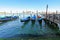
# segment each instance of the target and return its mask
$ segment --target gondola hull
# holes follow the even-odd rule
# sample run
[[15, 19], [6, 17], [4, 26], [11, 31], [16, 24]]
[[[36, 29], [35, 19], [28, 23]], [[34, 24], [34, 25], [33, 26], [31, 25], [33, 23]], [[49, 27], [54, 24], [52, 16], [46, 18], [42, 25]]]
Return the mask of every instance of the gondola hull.
[[36, 20], [36, 16], [35, 15], [31, 17], [31, 21], [35, 22]]
[[0, 18], [0, 22], [4, 22], [16, 19], [19, 18], [17, 16], [11, 17], [13, 16], [5, 16], [7, 17]]
[[38, 18], [38, 22], [41, 23], [42, 23], [42, 18]]
[[28, 17], [24, 19], [19, 20], [22, 22], [26, 22], [30, 20], [30, 17]]

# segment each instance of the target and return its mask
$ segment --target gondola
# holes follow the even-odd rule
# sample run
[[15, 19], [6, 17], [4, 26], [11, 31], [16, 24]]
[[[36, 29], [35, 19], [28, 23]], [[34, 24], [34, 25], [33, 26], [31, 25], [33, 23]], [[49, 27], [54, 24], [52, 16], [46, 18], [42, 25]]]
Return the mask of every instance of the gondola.
[[44, 19], [40, 16], [36, 16], [38, 17], [38, 22], [41, 23], [42, 23], [42, 19]]
[[31, 21], [34, 22], [36, 21], [36, 16], [35, 15], [31, 17]]
[[21, 21], [22, 22], [26, 22], [30, 20], [30, 16], [28, 16], [28, 17], [20, 19]]
[[0, 22], [5, 22], [11, 20], [11, 18], [5, 17], [1, 18], [0, 17]]
[[6, 17], [1, 17], [0, 20], [0, 22], [4, 22], [12, 20], [19, 18], [16, 16], [12, 17], [14, 16], [4, 16]]
[[12, 16], [12, 19], [18, 19], [20, 17], [16, 16]]

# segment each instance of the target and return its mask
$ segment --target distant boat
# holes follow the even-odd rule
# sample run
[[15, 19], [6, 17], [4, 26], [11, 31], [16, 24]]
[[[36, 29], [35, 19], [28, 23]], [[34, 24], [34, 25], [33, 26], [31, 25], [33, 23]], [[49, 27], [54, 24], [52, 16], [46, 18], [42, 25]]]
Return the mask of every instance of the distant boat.
[[36, 16], [35, 15], [31, 17], [31, 21], [35, 21], [36, 20]]
[[29, 16], [25, 18], [23, 18], [22, 17], [21, 22], [26, 22], [30, 20], [30, 16]]
[[0, 18], [0, 22], [5, 22], [9, 20], [10, 20], [10, 18], [4, 17], [2, 18]]
[[8, 21], [19, 18], [17, 16], [11, 17], [13, 16], [6, 16], [1, 18], [0, 17], [0, 22], [4, 22]]
[[13, 20], [19, 18], [18, 16], [6, 16], [7, 20]]
[[16, 19], [20, 17], [17, 16], [12, 16], [12, 19]]

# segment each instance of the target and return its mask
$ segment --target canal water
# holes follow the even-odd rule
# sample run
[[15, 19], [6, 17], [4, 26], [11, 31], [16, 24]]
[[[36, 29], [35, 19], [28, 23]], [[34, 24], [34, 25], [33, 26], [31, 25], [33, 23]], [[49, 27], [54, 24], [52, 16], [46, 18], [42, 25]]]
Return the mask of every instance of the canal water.
[[15, 19], [17, 20], [7, 22], [5, 23], [0, 24], [0, 38], [4, 38], [13, 37], [21, 37], [23, 34], [23, 36], [32, 35], [30, 36], [35, 35], [48, 35], [46, 34], [50, 35], [48, 34], [54, 34], [56, 32], [50, 28], [49, 27], [49, 26], [45, 24], [44, 20], [42, 20], [42, 23], [37, 22], [39, 21], [33, 22], [32, 21], [26, 22], [20, 22], [20, 20], [19, 19]]
[[48, 35], [55, 34], [56, 31], [52, 29], [48, 26], [48, 23], [47, 25], [43, 19], [42, 22], [42, 23], [37, 22], [39, 21], [31, 22], [33, 21], [24, 22], [20, 22], [21, 15], [20, 18], [15, 20], [6, 22], [4, 23], [0, 23], [0, 38], [10, 38], [14, 37], [12, 38], [17, 37], [27, 37], [30, 36], [30, 37], [34, 36], [32, 37], [37, 36], [44, 36]]

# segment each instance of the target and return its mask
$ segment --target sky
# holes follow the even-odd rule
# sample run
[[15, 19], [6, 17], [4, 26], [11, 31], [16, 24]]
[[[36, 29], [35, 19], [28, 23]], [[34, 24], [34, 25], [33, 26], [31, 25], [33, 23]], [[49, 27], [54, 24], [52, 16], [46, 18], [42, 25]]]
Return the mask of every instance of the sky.
[[45, 11], [46, 10], [46, 6], [48, 3], [48, 11], [56, 11], [56, 10], [60, 11], [60, 0], [0, 0], [0, 11], [9, 11], [7, 12], [12, 11], [16, 12], [17, 11], [30, 10], [35, 11], [33, 10]]

